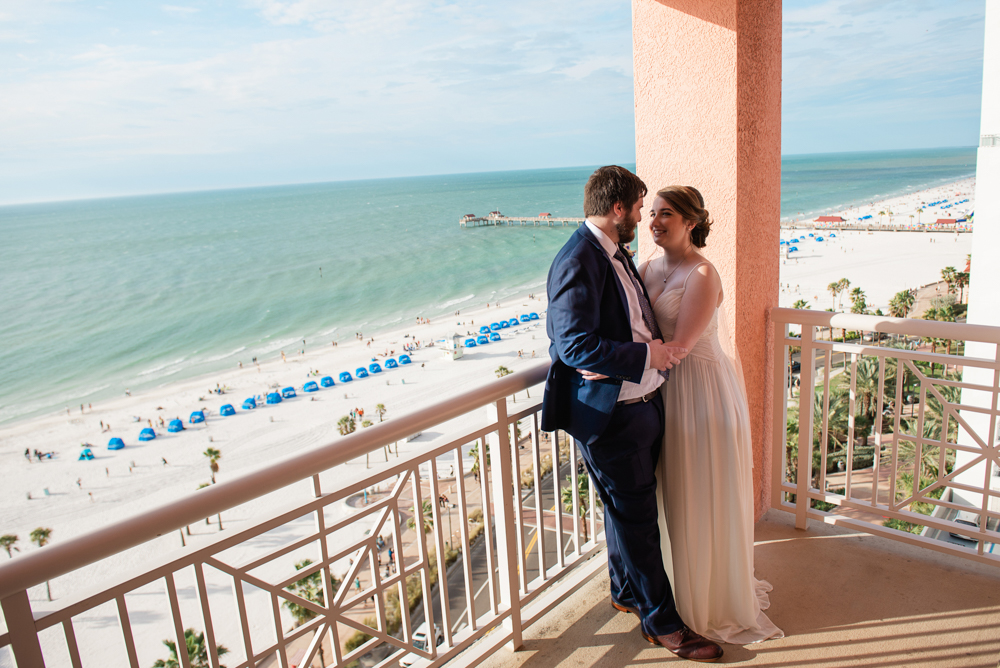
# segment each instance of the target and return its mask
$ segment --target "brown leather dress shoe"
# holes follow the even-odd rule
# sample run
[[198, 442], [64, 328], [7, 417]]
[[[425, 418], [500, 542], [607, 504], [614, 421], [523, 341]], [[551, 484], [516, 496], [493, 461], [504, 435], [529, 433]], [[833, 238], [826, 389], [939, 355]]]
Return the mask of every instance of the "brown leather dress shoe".
[[701, 636], [684, 626], [679, 630], [671, 634], [655, 636], [647, 635], [645, 631], [640, 628], [644, 638], [653, 644], [662, 646], [677, 656], [684, 659], [699, 662], [714, 662], [723, 656], [723, 650], [720, 645]]
[[621, 604], [612, 600], [612, 605], [615, 610], [629, 614], [634, 614], [639, 616], [639, 612], [637, 608]]

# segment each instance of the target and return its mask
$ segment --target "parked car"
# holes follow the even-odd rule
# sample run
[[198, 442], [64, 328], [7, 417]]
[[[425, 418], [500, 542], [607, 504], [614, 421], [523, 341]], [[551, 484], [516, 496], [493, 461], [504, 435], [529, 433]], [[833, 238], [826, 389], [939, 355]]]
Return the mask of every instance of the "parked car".
[[[412, 644], [417, 649], [426, 651], [429, 647], [428, 642], [428, 624], [425, 622], [418, 626], [413, 635]], [[419, 656], [412, 653], [408, 653], [399, 660], [400, 667], [404, 668], [409, 668]], [[434, 626], [435, 646], [439, 646], [444, 642], [444, 638], [442, 630], [439, 625], [435, 624]]]
[[972, 534], [978, 533], [979, 527], [979, 519], [977, 515], [966, 511], [960, 511], [955, 521], [958, 524], [970, 527], [970, 534], [962, 534], [954, 532], [950, 532], [950, 536], [963, 540], [970, 541], [977, 540], [972, 538]]

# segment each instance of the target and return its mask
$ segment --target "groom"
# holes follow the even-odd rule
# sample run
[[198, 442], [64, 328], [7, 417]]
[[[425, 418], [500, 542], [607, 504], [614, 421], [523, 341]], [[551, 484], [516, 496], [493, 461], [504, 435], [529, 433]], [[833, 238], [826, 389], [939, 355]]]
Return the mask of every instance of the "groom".
[[[542, 430], [563, 429], [575, 438], [605, 508], [605, 525], [613, 606], [619, 611], [635, 613], [641, 618], [640, 630], [646, 639], [688, 660], [711, 662], [722, 656], [722, 648], [688, 629], [677, 613], [661, 555], [658, 525], [655, 470], [662, 445], [664, 418], [660, 388], [668, 369], [678, 362], [671, 347], [664, 346], [645, 290], [624, 246], [634, 239], [646, 186], [638, 177], [622, 167], [608, 166], [593, 172], [585, 187], [584, 210], [587, 220], [569, 239], [552, 263], [547, 282], [548, 305], [547, 325], [552, 363], [546, 382], [542, 416]], [[600, 374], [607, 377], [588, 381], [577, 370]]]

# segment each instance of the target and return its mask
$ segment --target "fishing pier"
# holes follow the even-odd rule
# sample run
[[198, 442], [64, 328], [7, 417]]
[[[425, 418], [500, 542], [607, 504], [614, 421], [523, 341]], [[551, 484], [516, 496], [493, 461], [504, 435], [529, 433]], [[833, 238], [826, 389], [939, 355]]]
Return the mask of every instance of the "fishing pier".
[[561, 227], [573, 225], [578, 226], [584, 222], [586, 218], [555, 217], [547, 213], [542, 213], [535, 217], [512, 217], [504, 216], [500, 211], [494, 211], [484, 217], [480, 217], [473, 214], [467, 214], [459, 220], [460, 227], [500, 226]]

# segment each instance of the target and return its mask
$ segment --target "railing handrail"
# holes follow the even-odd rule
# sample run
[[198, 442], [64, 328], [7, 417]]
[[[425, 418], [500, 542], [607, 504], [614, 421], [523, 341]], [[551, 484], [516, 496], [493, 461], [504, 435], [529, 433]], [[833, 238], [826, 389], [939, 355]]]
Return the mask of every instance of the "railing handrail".
[[283, 458], [230, 480], [216, 484], [107, 526], [18, 557], [0, 564], [0, 599], [121, 552], [305, 479], [441, 423], [460, 416], [543, 382], [550, 362], [543, 362], [528, 369], [517, 372], [427, 407], [340, 438], [332, 442]]
[[1000, 344], [1000, 327], [962, 323], [936, 321], [834, 312], [784, 308], [772, 308], [769, 312], [773, 322], [814, 326], [861, 331], [873, 331], [882, 333], [957, 340], [970, 340], [988, 343]]

